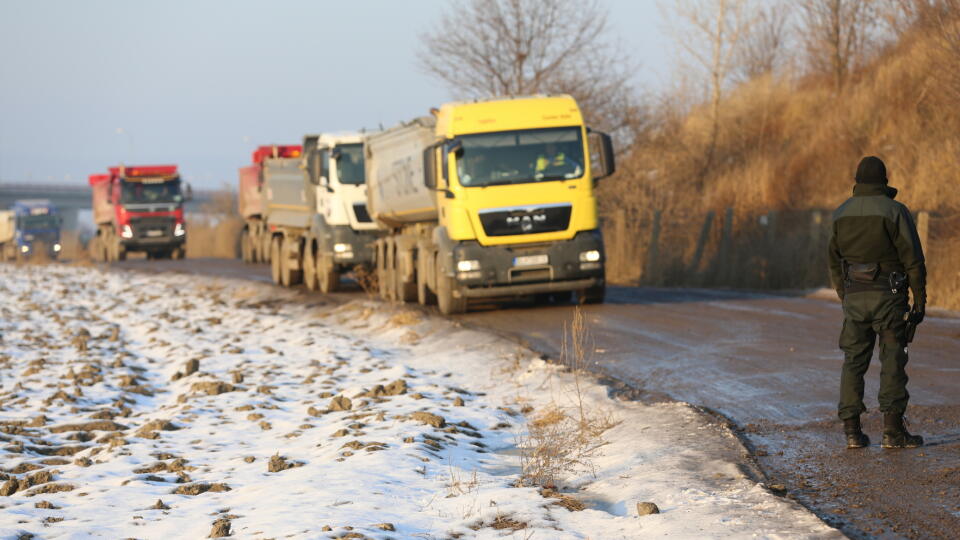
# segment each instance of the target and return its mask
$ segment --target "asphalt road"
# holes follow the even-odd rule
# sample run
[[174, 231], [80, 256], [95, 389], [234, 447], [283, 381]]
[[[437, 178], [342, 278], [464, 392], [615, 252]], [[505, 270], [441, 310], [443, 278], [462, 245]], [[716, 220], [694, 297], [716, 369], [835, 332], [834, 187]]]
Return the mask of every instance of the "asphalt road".
[[[956, 538], [960, 529], [960, 317], [929, 315], [910, 351], [910, 428], [926, 437], [930, 444], [921, 450], [880, 450], [880, 419], [876, 407], [878, 370], [876, 361], [868, 374], [865, 424], [875, 444], [863, 451], [845, 451], [835, 413], [842, 356], [837, 346], [841, 320], [840, 304], [826, 297], [773, 295], [724, 291], [612, 287], [606, 304], [584, 307], [593, 346], [592, 362], [596, 371], [632, 385], [643, 399], [674, 399], [698, 405], [726, 417], [738, 431], [773, 484], [783, 484], [787, 496], [798, 499], [848, 535], [860, 538]], [[485, 308], [457, 317], [465, 324], [491, 330], [517, 340], [553, 358], [559, 358], [564, 326], [572, 319], [573, 305], [518, 304], [499, 309]], [[121, 267], [150, 271], [179, 271], [269, 282], [268, 267], [223, 260], [197, 259], [181, 261], [125, 261]], [[355, 297], [355, 292], [333, 295], [338, 301]]]

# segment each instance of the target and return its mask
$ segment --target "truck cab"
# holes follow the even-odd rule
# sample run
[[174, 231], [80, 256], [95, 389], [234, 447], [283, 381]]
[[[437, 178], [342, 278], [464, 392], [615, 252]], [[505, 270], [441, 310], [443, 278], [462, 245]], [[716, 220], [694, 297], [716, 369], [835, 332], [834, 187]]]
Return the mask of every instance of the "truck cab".
[[16, 256], [22, 260], [41, 255], [56, 259], [62, 250], [60, 235], [62, 223], [62, 219], [57, 209], [48, 199], [16, 201], [12, 207], [14, 224], [14, 235], [12, 246]]
[[303, 254], [303, 277], [308, 289], [330, 292], [339, 288], [341, 275], [357, 266], [370, 266], [373, 260], [373, 243], [381, 234], [379, 227], [371, 218], [367, 209], [367, 189], [365, 173], [364, 136], [360, 134], [321, 134], [304, 136], [302, 167], [304, 171], [305, 189], [312, 192], [315, 209]]
[[94, 218], [98, 228], [91, 250], [95, 259], [107, 261], [124, 260], [128, 252], [144, 252], [148, 258], [183, 258], [185, 254], [186, 232], [183, 204], [189, 193], [189, 187], [185, 188], [176, 165], [138, 166], [121, 166], [109, 168], [109, 174], [95, 174], [88, 178], [93, 191]]

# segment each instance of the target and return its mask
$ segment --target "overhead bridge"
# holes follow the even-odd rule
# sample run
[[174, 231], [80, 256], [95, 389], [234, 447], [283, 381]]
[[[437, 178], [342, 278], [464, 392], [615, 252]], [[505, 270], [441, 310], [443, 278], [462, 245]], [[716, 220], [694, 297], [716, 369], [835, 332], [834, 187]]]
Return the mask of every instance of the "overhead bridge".
[[[71, 230], [78, 228], [78, 213], [82, 210], [92, 210], [91, 189], [86, 183], [80, 184], [15, 183], [0, 182], [0, 209], [6, 209], [12, 206], [14, 201], [24, 199], [49, 199], [60, 211], [64, 221], [64, 229]], [[187, 212], [197, 212], [202, 210], [204, 205], [211, 202], [216, 192], [209, 190], [194, 190], [192, 199], [184, 204]]]

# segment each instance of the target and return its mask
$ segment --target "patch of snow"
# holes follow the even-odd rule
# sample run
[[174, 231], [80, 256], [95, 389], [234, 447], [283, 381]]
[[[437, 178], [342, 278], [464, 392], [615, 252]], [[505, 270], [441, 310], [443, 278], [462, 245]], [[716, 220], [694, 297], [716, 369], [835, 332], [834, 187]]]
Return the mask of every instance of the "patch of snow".
[[[524, 440], [528, 423], [521, 410], [533, 415], [552, 406], [573, 409], [573, 375], [510, 342], [416, 310], [360, 300], [333, 307], [317, 296], [255, 283], [180, 275], [148, 275], [80, 267], [0, 265], [0, 292], [7, 300], [0, 308], [0, 482], [13, 493], [0, 498], [0, 537], [14, 537], [27, 532], [46, 538], [206, 538], [217, 520], [227, 520], [235, 538], [332, 538], [354, 533], [369, 538], [493, 538], [608, 539], [668, 536], [682, 538], [822, 538], [842, 536], [794, 502], [775, 496], [744, 474], [734, 455], [742, 449], [727, 429], [687, 404], [645, 404], [612, 399], [603, 385], [581, 380], [585, 407], [616, 419], [591, 467], [570, 471], [558, 489], [588, 505], [583, 511], [569, 511], [533, 487], [517, 487], [521, 472], [518, 442]], [[662, 513], [638, 517], [637, 502], [656, 502]]]

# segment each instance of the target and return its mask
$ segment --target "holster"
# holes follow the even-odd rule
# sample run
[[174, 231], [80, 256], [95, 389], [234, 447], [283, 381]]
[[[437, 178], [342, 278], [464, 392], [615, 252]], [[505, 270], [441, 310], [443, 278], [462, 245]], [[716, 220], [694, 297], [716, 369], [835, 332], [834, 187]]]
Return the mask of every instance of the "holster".
[[849, 263], [846, 265], [847, 271], [847, 278], [848, 280], [860, 283], [874, 283], [878, 278], [880, 271], [880, 265], [877, 263]]

